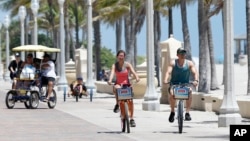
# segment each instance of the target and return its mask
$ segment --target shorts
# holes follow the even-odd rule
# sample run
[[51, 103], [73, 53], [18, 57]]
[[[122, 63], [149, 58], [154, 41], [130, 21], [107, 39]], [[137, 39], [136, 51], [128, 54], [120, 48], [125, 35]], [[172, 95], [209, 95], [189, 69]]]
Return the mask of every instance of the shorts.
[[52, 81], [54, 83], [55, 82], [55, 78], [51, 77], [48, 77], [42, 76], [41, 80], [42, 84], [43, 85], [47, 85], [49, 81]]

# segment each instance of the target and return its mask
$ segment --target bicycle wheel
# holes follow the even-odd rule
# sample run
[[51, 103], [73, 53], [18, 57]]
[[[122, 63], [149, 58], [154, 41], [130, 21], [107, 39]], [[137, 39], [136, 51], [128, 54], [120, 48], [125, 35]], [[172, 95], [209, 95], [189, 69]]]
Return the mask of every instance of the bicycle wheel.
[[15, 98], [14, 98], [16, 94], [17, 93], [13, 91], [9, 91], [6, 95], [5, 102], [8, 109], [12, 109], [15, 105]]
[[37, 109], [37, 108], [39, 104], [39, 93], [36, 91], [31, 91], [30, 94], [29, 100], [29, 104], [31, 109]]
[[75, 99], [76, 97], [76, 102], [78, 102], [79, 96], [79, 92], [76, 92]]
[[125, 120], [122, 116], [121, 118], [121, 122], [122, 132], [125, 132], [126, 127]]
[[125, 112], [125, 119], [124, 117], [125, 121], [125, 124], [127, 128], [127, 133], [130, 133], [130, 125], [129, 120], [128, 107], [128, 103], [126, 102], [124, 102]]
[[[24, 104], [26, 109], [30, 109], [30, 106], [29, 99], [25, 101]], [[28, 91], [26, 94], [29, 98], [30, 95]]]
[[178, 107], [178, 121], [179, 133], [182, 133], [183, 127], [183, 101], [181, 100], [179, 100]]
[[[57, 96], [55, 90], [53, 89], [48, 102], [48, 107], [51, 109], [53, 109], [56, 105], [57, 100]], [[46, 92], [46, 98], [48, 94]]]

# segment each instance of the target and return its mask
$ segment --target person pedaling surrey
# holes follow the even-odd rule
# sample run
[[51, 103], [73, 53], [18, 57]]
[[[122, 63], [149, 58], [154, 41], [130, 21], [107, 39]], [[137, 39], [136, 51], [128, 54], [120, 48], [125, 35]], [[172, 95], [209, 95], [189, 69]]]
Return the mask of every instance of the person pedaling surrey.
[[[117, 53], [117, 61], [116, 63], [112, 65], [111, 71], [109, 79], [107, 83], [110, 85], [112, 84], [113, 77], [115, 76], [116, 78], [115, 84], [113, 90], [114, 94], [116, 98], [116, 104], [113, 111], [116, 113], [119, 111], [119, 107], [117, 93], [117, 89], [121, 88], [121, 85], [130, 85], [129, 80], [129, 76], [131, 72], [135, 78], [138, 83], [140, 80], [138, 76], [134, 70], [133, 66], [128, 62], [125, 61], [125, 51], [121, 50], [120, 49]], [[136, 125], [134, 120], [133, 117], [134, 110], [133, 101], [132, 101], [128, 103], [128, 104], [131, 110], [130, 117], [131, 120], [130, 121], [131, 127], [135, 127]]]
[[[185, 49], [181, 47], [182, 48], [178, 48], [177, 53], [177, 59], [171, 61], [171, 62], [167, 69], [164, 80], [164, 82], [166, 85], [171, 77], [170, 84], [172, 84], [189, 83], [190, 77], [190, 73], [192, 73], [194, 77], [193, 85], [196, 87], [198, 84], [198, 74], [192, 61], [185, 59], [186, 57], [186, 51]], [[174, 110], [176, 101], [173, 95], [173, 92], [172, 85], [170, 85], [169, 90], [170, 96], [169, 94], [169, 99], [171, 111], [169, 118], [169, 122], [174, 122], [175, 111]], [[192, 88], [189, 88], [189, 98], [190, 99], [186, 100], [186, 109], [185, 120], [190, 121], [191, 119], [190, 113], [189, 113], [191, 105], [192, 99]]]
[[80, 99], [84, 94], [84, 96], [88, 96], [87, 91], [87, 89], [85, 85], [84, 84], [83, 79], [82, 77], [78, 77], [76, 81], [73, 81], [70, 85], [70, 92], [68, 93], [68, 97], [71, 95], [75, 96], [77, 92], [81, 95], [79, 95]]
[[43, 59], [41, 65], [41, 73], [42, 71], [41, 75], [42, 75], [41, 81], [43, 85], [47, 85], [48, 87], [48, 94], [46, 98], [45, 97], [44, 102], [48, 102], [53, 89], [54, 84], [56, 77], [55, 69], [55, 65], [53, 61], [51, 61], [50, 56], [50, 55], [45, 53], [43, 57]]
[[27, 88], [30, 82], [30, 80], [34, 80], [35, 78], [35, 73], [36, 69], [33, 62], [33, 55], [30, 53], [28, 54], [27, 55], [25, 62], [22, 63], [21, 68], [22, 70], [20, 76], [20, 80], [24, 80], [24, 86]]
[[16, 79], [21, 70], [21, 66], [23, 62], [20, 58], [20, 54], [19, 53], [15, 53], [15, 60], [12, 60], [9, 65], [8, 68], [8, 69], [10, 72], [10, 77], [13, 82], [12, 83], [12, 89], [16, 89], [17, 81], [17, 79]]

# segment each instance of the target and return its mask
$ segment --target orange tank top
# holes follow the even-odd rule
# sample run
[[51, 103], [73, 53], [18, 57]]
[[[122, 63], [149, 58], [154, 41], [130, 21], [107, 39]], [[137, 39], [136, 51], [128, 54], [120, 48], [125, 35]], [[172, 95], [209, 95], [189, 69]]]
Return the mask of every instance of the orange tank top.
[[128, 80], [129, 76], [128, 78], [129, 72], [129, 71], [127, 67], [126, 66], [123, 70], [119, 71], [116, 70], [115, 72], [116, 76], [116, 84], [129, 84], [129, 78]]

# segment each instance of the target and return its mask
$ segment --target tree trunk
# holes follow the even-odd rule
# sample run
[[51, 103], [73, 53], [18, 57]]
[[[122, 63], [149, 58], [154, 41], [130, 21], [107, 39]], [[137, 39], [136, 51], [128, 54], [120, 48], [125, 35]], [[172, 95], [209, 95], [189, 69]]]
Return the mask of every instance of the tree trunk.
[[173, 18], [172, 11], [172, 7], [168, 7], [168, 13], [169, 11], [168, 15], [169, 14], [168, 18], [169, 16], [169, 21], [168, 19], [169, 23], [168, 26], [169, 24], [168, 28], [169, 32], [169, 36], [167, 37], [170, 37], [170, 35], [173, 35]]
[[125, 33], [124, 31], [125, 37], [124, 35], [125, 39], [125, 51], [126, 53], [130, 51], [128, 51], [129, 49], [130, 44], [129, 46], [129, 44], [131, 36], [130, 38], [130, 30], [129, 26], [130, 28], [129, 24], [130, 25], [129, 21], [129, 17], [124, 17], [124, 29]]
[[214, 49], [212, 37], [212, 29], [210, 19], [208, 19], [208, 31], [207, 29], [208, 33], [207, 31], [208, 35], [207, 33], [208, 39], [208, 43], [210, 56], [211, 68], [211, 88], [209, 89], [214, 90], [219, 89], [219, 88], [216, 72], [216, 68], [214, 56]]
[[160, 29], [161, 31], [160, 22], [161, 22], [160, 19], [160, 15], [159, 11], [154, 11], [154, 32], [155, 30], [154, 35], [154, 51], [155, 63], [154, 61], [155, 67], [156, 75], [158, 86], [159, 87], [161, 83], [160, 82], [160, 63], [159, 65], [160, 59], [160, 49], [159, 44], [161, 36], [161, 32]]
[[75, 21], [75, 32], [76, 43], [75, 46], [76, 44], [75, 48], [77, 49], [80, 48], [79, 41], [79, 27], [78, 12], [78, 4], [76, 0], [75, 3], [74, 11]]
[[128, 49], [126, 60], [131, 63], [132, 66], [135, 66], [134, 57], [134, 53], [135, 49], [133, 48], [135, 48], [134, 44], [135, 40], [135, 19], [134, 21], [135, 17], [135, 4], [133, 0], [130, 0], [130, 40], [129, 44]]
[[120, 49], [121, 50], [122, 36], [122, 18], [121, 18], [117, 21], [116, 22], [116, 51], [117, 53]]
[[69, 3], [65, 2], [64, 9], [65, 13], [64, 11], [64, 15], [65, 19], [64, 17], [65, 27], [65, 38], [66, 36], [65, 41], [65, 60], [66, 58], [65, 62], [67, 63], [70, 59], [70, 40], [69, 31], [70, 33], [69, 26], [69, 20], [67, 6], [68, 8], [68, 4]]
[[198, 19], [199, 37], [199, 82], [198, 91], [201, 92], [208, 93], [210, 90], [210, 86], [209, 75], [212, 75], [208, 72], [210, 72], [209, 67], [210, 64], [208, 64], [209, 57], [207, 56], [209, 51], [208, 52], [207, 41], [207, 24], [205, 10], [204, 11], [205, 7], [203, 1], [198, 1]]
[[57, 45], [57, 34], [56, 36], [57, 33], [55, 28], [54, 19], [54, 15], [52, 9], [53, 11], [53, 4], [52, 0], [47, 0], [49, 8], [49, 20], [52, 30], [53, 37], [52, 38], [52, 43], [53, 47], [56, 47]]
[[[96, 80], [101, 80], [99, 73], [99, 71], [100, 73], [102, 68], [101, 63], [100, 57], [101, 55], [100, 51], [101, 49], [101, 41], [100, 26], [100, 21], [98, 20], [94, 21], [93, 21], [94, 37], [94, 41], [95, 57], [95, 63], [96, 67], [95, 65], [96, 76]], [[95, 12], [93, 12], [94, 17], [98, 16], [97, 15], [97, 13]]]
[[250, 95], [250, 18], [249, 20], [250, 12], [250, 0], [246, 0], [246, 24], [247, 28], [246, 26], [247, 30], [247, 47], [248, 63], [248, 82], [247, 91], [247, 95]]
[[187, 51], [187, 53], [186, 57], [188, 60], [192, 60], [191, 49], [190, 37], [188, 28], [187, 17], [186, 4], [186, 0], [181, 0], [180, 4], [181, 8], [182, 25], [183, 36], [184, 42], [184, 47]]

